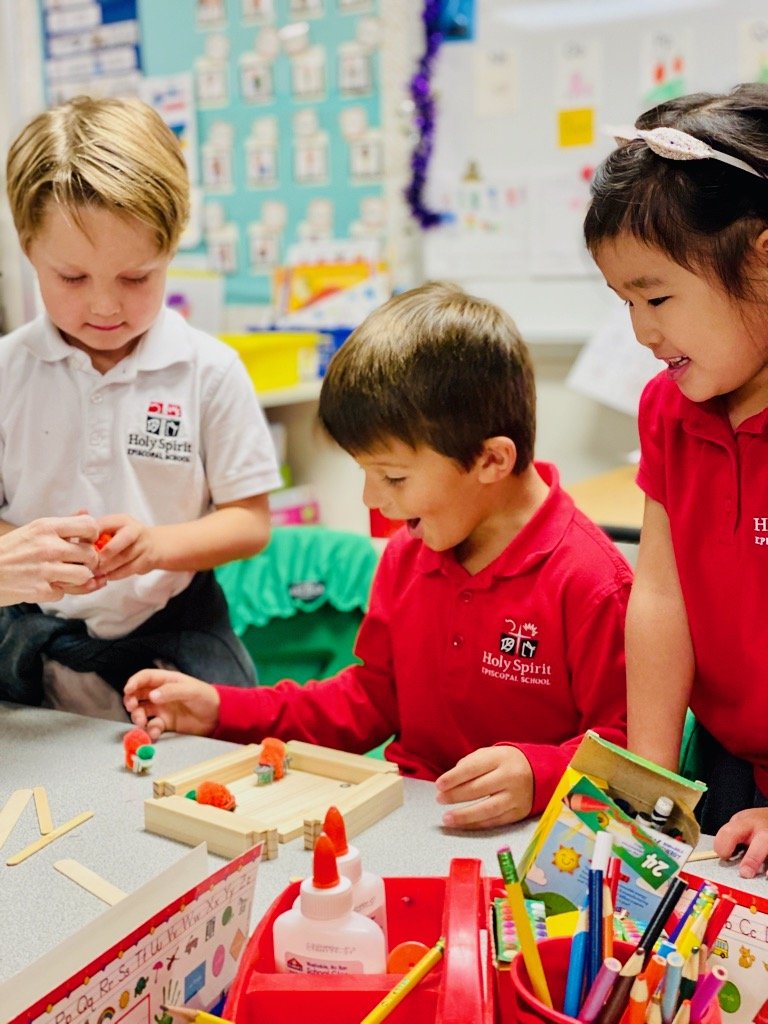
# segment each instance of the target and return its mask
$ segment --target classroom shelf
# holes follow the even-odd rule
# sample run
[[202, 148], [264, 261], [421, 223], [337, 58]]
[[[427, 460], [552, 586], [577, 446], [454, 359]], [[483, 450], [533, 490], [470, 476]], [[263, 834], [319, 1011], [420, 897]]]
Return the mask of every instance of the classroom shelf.
[[260, 403], [263, 408], [271, 408], [314, 401], [319, 397], [322, 380], [318, 380], [283, 388], [265, 390], [258, 393]]

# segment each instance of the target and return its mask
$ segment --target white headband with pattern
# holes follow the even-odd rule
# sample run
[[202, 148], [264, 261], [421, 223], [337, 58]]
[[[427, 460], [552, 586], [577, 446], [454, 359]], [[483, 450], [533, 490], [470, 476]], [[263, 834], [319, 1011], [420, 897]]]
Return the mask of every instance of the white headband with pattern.
[[688, 160], [713, 159], [730, 165], [762, 178], [762, 174], [752, 166], [738, 158], [714, 149], [700, 139], [674, 128], [662, 126], [650, 129], [639, 129], [633, 126], [628, 128], [607, 128], [608, 133], [613, 135], [619, 145], [635, 140], [642, 140], [656, 155], [673, 160]]

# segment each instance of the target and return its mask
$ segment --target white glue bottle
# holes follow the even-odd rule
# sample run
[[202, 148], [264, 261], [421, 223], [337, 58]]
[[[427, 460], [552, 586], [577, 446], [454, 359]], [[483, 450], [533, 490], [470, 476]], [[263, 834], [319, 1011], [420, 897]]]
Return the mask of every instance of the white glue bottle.
[[299, 898], [294, 906], [276, 919], [272, 928], [276, 972], [309, 975], [367, 974], [386, 972], [386, 948], [383, 932], [374, 922], [353, 910], [353, 890], [350, 880], [339, 876], [332, 841], [322, 832], [316, 843], [313, 856], [313, 876], [302, 881]]
[[384, 883], [381, 877], [363, 869], [359, 849], [347, 843], [346, 828], [342, 814], [335, 806], [331, 806], [326, 813], [323, 825], [323, 831], [331, 840], [335, 850], [337, 866], [341, 875], [349, 879], [353, 887], [353, 909], [374, 921], [382, 929], [386, 941], [387, 933], [386, 900]]

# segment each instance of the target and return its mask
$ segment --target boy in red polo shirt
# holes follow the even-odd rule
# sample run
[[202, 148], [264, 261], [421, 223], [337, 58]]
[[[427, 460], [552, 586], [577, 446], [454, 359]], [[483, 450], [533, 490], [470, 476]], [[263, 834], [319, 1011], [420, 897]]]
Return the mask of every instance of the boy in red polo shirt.
[[494, 827], [541, 812], [587, 728], [618, 744], [625, 743], [625, 680], [622, 632], [632, 571], [614, 545], [574, 507], [553, 466], [534, 462], [535, 390], [529, 355], [510, 317], [495, 306], [449, 285], [430, 284], [396, 297], [368, 317], [333, 358], [322, 387], [319, 416], [329, 435], [355, 458], [364, 472], [364, 503], [407, 524], [388, 542], [373, 584], [370, 606], [357, 639], [356, 655], [362, 660], [327, 680], [242, 691], [162, 670], [140, 671], [128, 681], [123, 699], [134, 721], [156, 738], [165, 729], [253, 742], [268, 734], [363, 753], [393, 735], [385, 753], [407, 776], [435, 781], [439, 802], [449, 805], [443, 824], [459, 828]]

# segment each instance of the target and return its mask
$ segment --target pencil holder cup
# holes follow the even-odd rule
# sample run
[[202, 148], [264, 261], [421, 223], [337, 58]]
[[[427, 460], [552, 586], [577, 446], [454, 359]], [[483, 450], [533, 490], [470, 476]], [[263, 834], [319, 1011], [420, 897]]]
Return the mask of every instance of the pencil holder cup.
[[[509, 983], [505, 993], [503, 984], [499, 986], [499, 1003], [510, 1011], [503, 1011], [503, 1020], [512, 1024], [574, 1024], [575, 1018], [562, 1013], [559, 1008], [563, 1005], [571, 948], [571, 938], [549, 938], [537, 943], [554, 1009], [550, 1009], [534, 995], [522, 955], [515, 957], [507, 974]], [[635, 949], [633, 944], [615, 941], [612, 955], [624, 963]], [[701, 1024], [723, 1024], [719, 1005], [716, 999], [703, 1018]]]

